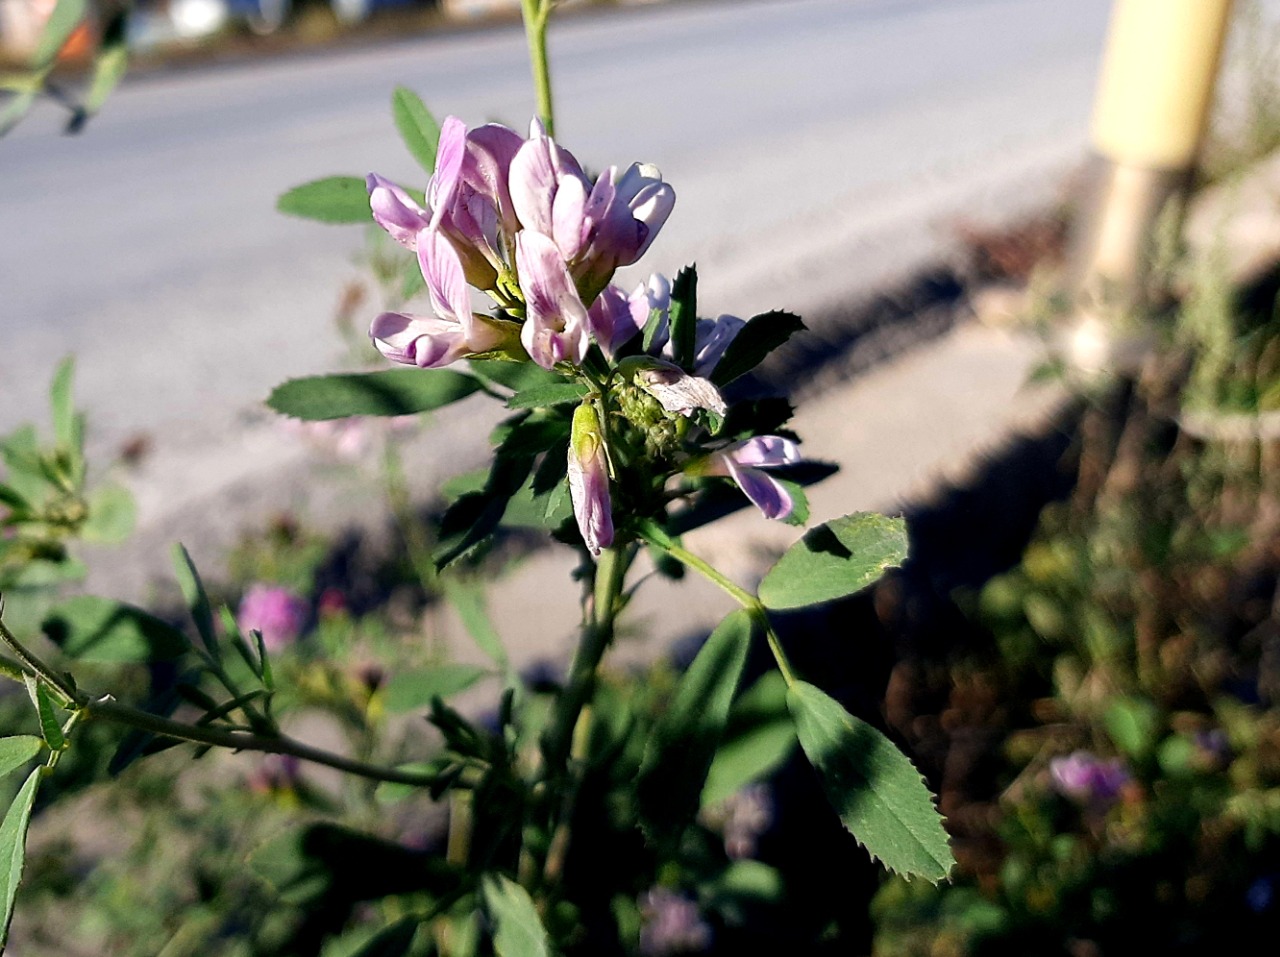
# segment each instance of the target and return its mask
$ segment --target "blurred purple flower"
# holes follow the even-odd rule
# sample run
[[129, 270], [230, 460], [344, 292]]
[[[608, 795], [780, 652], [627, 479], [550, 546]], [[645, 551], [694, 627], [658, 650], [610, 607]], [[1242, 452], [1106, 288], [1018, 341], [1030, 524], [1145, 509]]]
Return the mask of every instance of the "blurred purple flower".
[[663, 957], [674, 954], [701, 952], [709, 946], [712, 934], [710, 926], [703, 920], [695, 902], [678, 893], [662, 887], [654, 887], [645, 893], [641, 900], [642, 924], [638, 949], [647, 957]]
[[726, 854], [736, 860], [755, 856], [759, 837], [772, 825], [774, 815], [774, 805], [769, 787], [761, 782], [745, 786], [722, 803], [721, 813], [723, 817], [722, 831]]
[[266, 754], [260, 759], [255, 770], [251, 773], [247, 781], [248, 786], [252, 791], [262, 794], [275, 794], [292, 791], [301, 780], [300, 761], [292, 755]]
[[287, 646], [298, 638], [307, 619], [308, 607], [304, 600], [289, 589], [276, 585], [257, 583], [250, 586], [241, 599], [237, 616], [237, 623], [242, 633], [247, 636], [251, 630], [261, 631], [264, 644], [268, 650], [275, 651]]
[[790, 515], [794, 505], [791, 495], [783, 485], [761, 470], [798, 463], [801, 457], [795, 442], [780, 436], [757, 436], [727, 446], [686, 468], [691, 475], [729, 476], [765, 516], [771, 519], [784, 520]]
[[1102, 760], [1085, 750], [1077, 750], [1068, 756], [1052, 758], [1049, 763], [1050, 776], [1056, 789], [1064, 796], [1081, 803], [1104, 808], [1114, 803], [1119, 797], [1123, 789], [1133, 778], [1121, 759]]

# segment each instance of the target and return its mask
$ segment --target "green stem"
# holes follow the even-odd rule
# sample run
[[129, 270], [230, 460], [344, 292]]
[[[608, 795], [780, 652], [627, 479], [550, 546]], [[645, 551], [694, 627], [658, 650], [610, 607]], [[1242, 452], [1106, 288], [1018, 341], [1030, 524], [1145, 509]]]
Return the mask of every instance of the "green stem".
[[646, 540], [718, 586], [742, 605], [762, 629], [773, 657], [788, 687], [792, 686], [797, 678], [768, 616], [767, 610], [757, 597], [736, 584], [704, 560], [683, 548], [665, 534], [653, 529], [646, 529], [641, 531]]
[[158, 716], [118, 703], [107, 696], [96, 700], [82, 702], [81, 709], [87, 718], [97, 718], [175, 740], [239, 750], [289, 755], [307, 761], [373, 780], [417, 786], [430, 786], [446, 779], [440, 775], [378, 767], [318, 749], [286, 737], [271, 738], [245, 732], [236, 732], [187, 724]]
[[554, 137], [554, 112], [546, 42], [547, 26], [551, 9], [551, 0], [521, 0], [521, 5], [537, 99], [538, 114], [549, 137]]
[[571, 751], [574, 730], [583, 708], [589, 700], [594, 689], [597, 669], [612, 639], [623, 577], [634, 553], [611, 548], [603, 550], [597, 561], [593, 590], [593, 612], [574, 657], [567, 685], [558, 703], [556, 716], [547, 738], [545, 757], [549, 775], [556, 776], [563, 769]]
[[80, 697], [66, 680], [38, 657], [26, 649], [0, 619], [0, 638], [13, 653], [22, 667], [29, 673], [45, 682], [60, 699], [59, 704], [65, 708], [74, 706], [80, 703]]

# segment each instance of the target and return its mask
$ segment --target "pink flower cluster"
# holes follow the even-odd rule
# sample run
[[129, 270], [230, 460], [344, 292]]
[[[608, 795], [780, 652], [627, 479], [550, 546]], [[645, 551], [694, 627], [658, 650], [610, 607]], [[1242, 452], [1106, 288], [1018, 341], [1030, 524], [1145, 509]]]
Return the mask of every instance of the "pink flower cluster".
[[[647, 249], [673, 209], [675, 193], [653, 166], [634, 164], [623, 170], [610, 166], [592, 183], [574, 156], [554, 142], [536, 119], [526, 140], [507, 127], [491, 123], [468, 131], [460, 119], [450, 116], [442, 124], [435, 172], [427, 186], [425, 209], [399, 187], [373, 173], [367, 179], [373, 218], [398, 242], [417, 253], [434, 316], [387, 312], [376, 318], [370, 331], [375, 343], [388, 359], [425, 368], [443, 366], [468, 356], [512, 349], [516, 336], [526, 353], [542, 367], [582, 362], [593, 331], [588, 309], [609, 283], [616, 269], [636, 262]], [[468, 283], [490, 295], [511, 319], [492, 318], [472, 312]]]

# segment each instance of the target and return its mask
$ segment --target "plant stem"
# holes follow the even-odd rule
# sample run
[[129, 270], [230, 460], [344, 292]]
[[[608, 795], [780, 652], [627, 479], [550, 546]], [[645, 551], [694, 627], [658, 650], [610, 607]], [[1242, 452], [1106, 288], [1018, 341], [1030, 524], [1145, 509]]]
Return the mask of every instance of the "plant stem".
[[83, 702], [81, 707], [86, 717], [102, 719], [171, 739], [244, 751], [253, 751], [287, 755], [373, 780], [417, 786], [429, 786], [443, 780], [441, 775], [379, 767], [321, 750], [286, 737], [272, 738], [254, 734], [186, 724], [142, 711], [106, 698]]
[[552, 5], [550, 0], [520, 0], [537, 99], [538, 114], [549, 137], [554, 137], [554, 114], [546, 42], [547, 27]]
[[0, 638], [10, 649], [26, 671], [44, 681], [60, 699], [59, 704], [66, 708], [81, 703], [80, 698], [66, 680], [38, 657], [24, 647], [0, 618]]
[[664, 534], [651, 529], [641, 531], [646, 540], [718, 586], [742, 605], [762, 629], [773, 657], [788, 687], [792, 686], [796, 680], [794, 670], [769, 619], [767, 610], [757, 597], [736, 584], [704, 560], [685, 549]]

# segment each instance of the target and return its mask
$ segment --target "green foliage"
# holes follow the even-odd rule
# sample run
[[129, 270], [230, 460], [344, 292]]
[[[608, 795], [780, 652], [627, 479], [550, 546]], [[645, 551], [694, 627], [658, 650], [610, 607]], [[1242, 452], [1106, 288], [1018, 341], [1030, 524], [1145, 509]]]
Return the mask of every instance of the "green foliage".
[[0, 824], [0, 908], [0, 948], [4, 945], [13, 913], [13, 905], [24, 867], [27, 834], [37, 789], [42, 777], [41, 769], [37, 768], [30, 773], [14, 799]]
[[531, 898], [523, 887], [503, 875], [486, 876], [483, 883], [483, 892], [487, 911], [494, 927], [493, 936], [494, 947], [498, 957], [550, 957], [551, 952], [546, 934]]
[[945, 880], [955, 863], [932, 797], [918, 771], [886, 736], [850, 714], [819, 689], [804, 682], [795, 682], [789, 689], [787, 699], [801, 745], [817, 772], [844, 825], [872, 855], [888, 868], [907, 877], [919, 876], [933, 882]]
[[878, 579], [886, 568], [901, 564], [907, 553], [907, 537], [903, 520], [870, 513], [857, 513], [825, 523], [810, 531], [784, 554], [765, 576], [759, 587], [760, 600], [768, 607], [779, 610], [802, 607], [841, 598], [855, 593]]
[[711, 375], [711, 381], [722, 388], [756, 367], [769, 355], [788, 341], [791, 336], [805, 329], [804, 322], [797, 316], [788, 312], [773, 311], [754, 317], [748, 321], [731, 342]]
[[680, 270], [672, 284], [669, 317], [670, 340], [675, 363], [685, 370], [693, 369], [696, 347], [697, 303], [697, 277], [696, 266], [691, 265]]
[[287, 191], [278, 198], [276, 207], [280, 212], [329, 224], [357, 224], [369, 222], [371, 218], [367, 188], [364, 179], [354, 176], [332, 176], [302, 184]]
[[88, 0], [58, 0], [43, 29], [33, 57], [34, 65], [41, 66], [51, 63], [77, 26], [84, 20], [88, 12]]
[[458, 664], [443, 664], [434, 666], [402, 671], [393, 676], [384, 691], [384, 706], [390, 713], [401, 713], [425, 708], [438, 698], [445, 699], [468, 689], [490, 674], [489, 670], [477, 666]]
[[756, 627], [747, 612], [741, 610], [731, 613], [710, 636], [676, 687], [674, 696], [649, 737], [635, 791], [646, 830], [653, 840], [675, 842], [697, 811], [708, 773], [729, 717], [731, 706]]
[[45, 744], [42, 738], [31, 735], [15, 735], [7, 737], [0, 738], [0, 776], [8, 775], [33, 759], [44, 749]]
[[779, 671], [769, 671], [735, 701], [720, 745], [708, 771], [700, 802], [703, 807], [723, 801], [747, 785], [766, 778], [787, 760], [797, 744], [796, 730], [786, 706], [786, 683]]
[[307, 421], [333, 420], [355, 416], [397, 416], [415, 414], [440, 408], [466, 397], [482, 387], [474, 377], [449, 370], [394, 369], [371, 373], [316, 376], [290, 380], [275, 388], [267, 400], [267, 405], [279, 413]]
[[440, 125], [418, 95], [404, 86], [395, 88], [392, 98], [392, 108], [395, 124], [407, 148], [427, 174], [434, 172]]
[[186, 636], [165, 622], [138, 608], [107, 599], [90, 596], [78, 596], [57, 604], [47, 615], [41, 626], [45, 634], [68, 656], [84, 661], [123, 663], [172, 660], [184, 654], [190, 646]]

